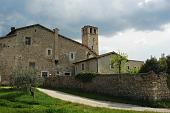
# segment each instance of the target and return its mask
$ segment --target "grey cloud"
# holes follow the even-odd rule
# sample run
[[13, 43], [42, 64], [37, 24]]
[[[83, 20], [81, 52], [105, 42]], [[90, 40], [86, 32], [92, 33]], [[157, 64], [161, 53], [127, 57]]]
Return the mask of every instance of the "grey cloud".
[[[145, 0], [88, 0], [33, 0], [25, 0], [21, 3], [26, 7], [21, 12], [17, 12], [24, 18], [15, 19], [10, 22], [6, 20], [0, 20], [1, 21], [5, 21], [5, 26], [14, 25], [19, 26], [23, 25], [24, 26], [29, 23], [39, 23], [51, 28], [58, 27], [60, 28], [61, 33], [65, 34], [71, 37], [78, 38], [80, 37], [80, 28], [84, 25], [90, 24], [99, 27], [100, 33], [102, 35], [112, 35], [117, 32], [132, 28], [139, 30], [160, 30], [161, 26], [165, 24], [170, 23], [170, 0], [152, 0], [149, 2], [145, 2]], [[9, 18], [11, 11], [9, 11], [9, 15], [5, 15], [5, 18]], [[16, 1], [13, 7], [14, 8], [18, 6]]]

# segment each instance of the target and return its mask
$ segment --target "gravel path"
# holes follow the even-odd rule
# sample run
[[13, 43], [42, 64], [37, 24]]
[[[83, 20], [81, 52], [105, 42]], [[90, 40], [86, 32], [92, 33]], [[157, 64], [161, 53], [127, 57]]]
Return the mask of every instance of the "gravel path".
[[157, 112], [170, 113], [170, 109], [165, 109], [155, 108], [143, 107], [135, 105], [128, 104], [118, 103], [111, 102], [107, 101], [101, 101], [87, 98], [76, 96], [69, 94], [58, 91], [49, 90], [40, 88], [37, 89], [40, 91], [41, 91], [46, 94], [52, 97], [57, 98], [62, 100], [71, 102], [76, 103], [82, 104], [94, 107], [102, 107], [112, 109], [130, 110], [137, 111], [150, 111]]

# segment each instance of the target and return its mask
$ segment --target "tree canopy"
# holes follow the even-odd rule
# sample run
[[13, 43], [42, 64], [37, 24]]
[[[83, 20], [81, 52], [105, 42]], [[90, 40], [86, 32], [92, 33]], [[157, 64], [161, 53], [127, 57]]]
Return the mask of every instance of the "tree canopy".
[[119, 54], [114, 54], [111, 59], [111, 67], [113, 67], [113, 70], [117, 72], [118, 73], [122, 73], [123, 68], [124, 69], [127, 62], [127, 55], [124, 53], [120, 53], [119, 51]]
[[156, 59], [156, 57], [152, 57], [151, 55], [151, 58], [146, 60], [146, 61], [142, 67], [141, 66], [140, 72], [142, 73], [146, 73], [150, 71], [154, 71], [156, 73], [162, 72], [166, 72], [166, 73], [170, 74], [170, 56], [165, 57], [164, 54], [159, 58], [159, 60]]

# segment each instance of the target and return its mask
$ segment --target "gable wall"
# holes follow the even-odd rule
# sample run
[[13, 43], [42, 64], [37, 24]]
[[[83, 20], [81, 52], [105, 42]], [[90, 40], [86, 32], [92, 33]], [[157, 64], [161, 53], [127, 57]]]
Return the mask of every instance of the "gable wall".
[[[49, 74], [53, 74], [54, 58], [54, 38], [54, 33], [48, 31], [38, 26], [36, 26], [34, 27], [28, 28], [19, 30], [17, 33], [16, 46], [16, 57], [19, 59], [16, 59], [16, 67], [20, 67], [25, 68], [29, 67], [29, 62], [35, 62], [35, 67], [38, 72], [39, 76], [41, 73], [41, 71], [49, 71]], [[26, 45], [25, 42], [25, 37], [31, 37], [31, 45]], [[52, 49], [52, 55], [50, 56], [47, 55], [47, 48]]]
[[[68, 39], [64, 38], [60, 36], [59, 37], [59, 62], [58, 67], [61, 72], [61, 74], [64, 74], [64, 72], [72, 72], [72, 76], [73, 75], [75, 74], [74, 69], [75, 71], [74, 66], [74, 64], [73, 63], [77, 61], [84, 60], [82, 59], [87, 59], [87, 53], [90, 52], [91, 56], [96, 56], [95, 54], [91, 52], [88, 48]], [[70, 52], [73, 52], [75, 55], [75, 60], [72, 60], [72, 62], [69, 58]]]

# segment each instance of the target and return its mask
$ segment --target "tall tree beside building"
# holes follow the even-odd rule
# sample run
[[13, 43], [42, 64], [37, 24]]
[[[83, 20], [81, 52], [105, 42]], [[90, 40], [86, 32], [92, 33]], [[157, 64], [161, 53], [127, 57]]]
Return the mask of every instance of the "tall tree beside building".
[[159, 72], [167, 72], [168, 67], [165, 55], [163, 54], [162, 53], [161, 58], [160, 56], [158, 63], [159, 61]]
[[111, 67], [113, 67], [113, 70], [119, 73], [122, 73], [123, 70], [126, 66], [126, 64], [128, 60], [127, 59], [127, 55], [124, 53], [120, 53], [119, 51], [119, 54], [115, 54], [112, 56], [111, 63]]
[[160, 72], [159, 71], [159, 63], [156, 58], [151, 56], [151, 58], [146, 60], [145, 64], [141, 67], [140, 72], [141, 73], [146, 73], [150, 71], [154, 71], [156, 73]]

